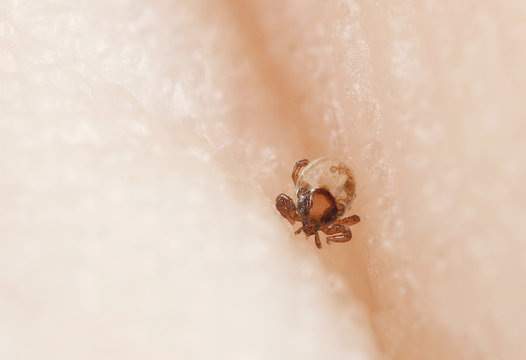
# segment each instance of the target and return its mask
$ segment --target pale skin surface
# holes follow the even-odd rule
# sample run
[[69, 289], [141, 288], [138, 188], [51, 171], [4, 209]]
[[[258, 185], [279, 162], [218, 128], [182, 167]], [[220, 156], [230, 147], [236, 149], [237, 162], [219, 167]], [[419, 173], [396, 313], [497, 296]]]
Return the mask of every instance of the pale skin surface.
[[[523, 2], [393, 1], [141, 1], [0, 1], [0, 359], [210, 359], [279, 359], [522, 359], [526, 357], [526, 240], [526, 153], [524, 113], [526, 94], [526, 7]], [[363, 221], [352, 227], [353, 241], [316, 250], [312, 238], [306, 242], [273, 207], [275, 195], [291, 190], [290, 172], [296, 160], [329, 155], [345, 159], [356, 172], [358, 196], [349, 215], [358, 214]]]

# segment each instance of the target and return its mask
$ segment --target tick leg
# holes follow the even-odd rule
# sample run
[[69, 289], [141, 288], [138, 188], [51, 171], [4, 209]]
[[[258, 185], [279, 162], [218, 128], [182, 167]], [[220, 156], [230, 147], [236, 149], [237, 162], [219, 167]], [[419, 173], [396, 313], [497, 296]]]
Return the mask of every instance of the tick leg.
[[302, 160], [300, 160], [295, 163], [292, 173], [292, 177], [294, 184], [295, 185], [296, 185], [299, 175], [301, 171], [304, 167], [308, 165], [309, 161], [310, 160], [304, 159]]
[[357, 215], [352, 215], [352, 216], [338, 220], [333, 223], [335, 225], [343, 225], [350, 226], [360, 222], [360, 217]]
[[334, 242], [345, 242], [350, 241], [352, 237], [352, 233], [350, 229], [346, 226], [339, 224], [328, 226], [322, 229], [323, 232], [328, 235], [326, 241], [327, 243]]
[[295, 233], [296, 235], [300, 233], [304, 230], [303, 226], [300, 227], [300, 228], [295, 231]]
[[280, 194], [276, 199], [276, 208], [284, 218], [286, 218], [293, 225], [295, 221], [299, 221], [299, 217], [296, 210], [296, 207], [292, 199], [285, 194]]
[[318, 249], [321, 249], [322, 247], [320, 239], [318, 232], [317, 230], [315, 233], [315, 243]]

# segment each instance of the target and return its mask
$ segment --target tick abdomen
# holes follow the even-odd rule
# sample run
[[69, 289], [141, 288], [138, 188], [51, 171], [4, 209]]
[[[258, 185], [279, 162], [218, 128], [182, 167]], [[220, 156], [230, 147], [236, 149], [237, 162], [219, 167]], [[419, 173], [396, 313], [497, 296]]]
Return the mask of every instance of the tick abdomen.
[[354, 175], [351, 169], [340, 160], [335, 158], [328, 157], [324, 157], [315, 160], [310, 163], [300, 172], [296, 185], [297, 195], [304, 191], [311, 191], [317, 188], [323, 188], [327, 189], [335, 200], [339, 203], [345, 206], [345, 211], [351, 207], [353, 201], [356, 196], [356, 183]]

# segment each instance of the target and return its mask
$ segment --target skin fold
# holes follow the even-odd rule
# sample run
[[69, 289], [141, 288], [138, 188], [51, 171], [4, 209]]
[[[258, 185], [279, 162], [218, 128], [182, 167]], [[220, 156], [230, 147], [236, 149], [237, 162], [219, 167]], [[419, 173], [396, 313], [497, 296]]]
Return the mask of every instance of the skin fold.
[[[247, 359], [525, 359], [526, 285], [526, 191], [524, 100], [526, 96], [526, 6], [521, 2], [389, 1], [215, 0], [30, 1], [0, 0], [0, 358], [4, 359]], [[348, 215], [359, 214], [361, 222], [352, 226], [353, 238], [349, 243], [325, 245], [319, 250], [275, 211], [274, 199], [283, 192], [294, 198], [291, 173], [295, 161], [333, 155], [352, 166], [357, 182], [357, 197]]]

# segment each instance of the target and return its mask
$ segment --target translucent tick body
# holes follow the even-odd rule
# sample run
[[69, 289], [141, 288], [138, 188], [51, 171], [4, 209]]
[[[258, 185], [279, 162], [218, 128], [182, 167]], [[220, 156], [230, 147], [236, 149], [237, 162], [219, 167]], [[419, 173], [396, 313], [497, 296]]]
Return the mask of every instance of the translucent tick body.
[[349, 226], [358, 223], [361, 219], [356, 215], [345, 218], [341, 218], [350, 207], [356, 195], [356, 183], [352, 170], [339, 160], [332, 158], [320, 158], [310, 163], [306, 159], [298, 161], [295, 165], [292, 172], [292, 180], [296, 186], [297, 206], [291, 198], [285, 194], [280, 194], [276, 199], [276, 209], [292, 224], [299, 220], [303, 225], [294, 233], [298, 234], [303, 231], [308, 236], [315, 235], [316, 247], [321, 248], [321, 243], [318, 232], [321, 231], [328, 235], [326, 239], [327, 243], [334, 242], [345, 242], [351, 240], [352, 236]]

